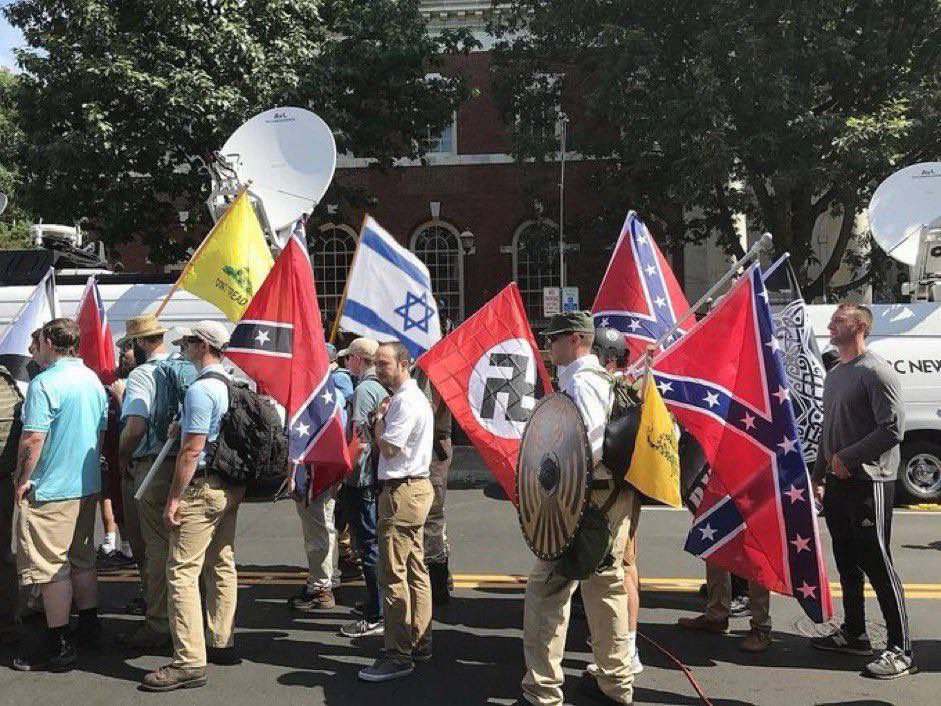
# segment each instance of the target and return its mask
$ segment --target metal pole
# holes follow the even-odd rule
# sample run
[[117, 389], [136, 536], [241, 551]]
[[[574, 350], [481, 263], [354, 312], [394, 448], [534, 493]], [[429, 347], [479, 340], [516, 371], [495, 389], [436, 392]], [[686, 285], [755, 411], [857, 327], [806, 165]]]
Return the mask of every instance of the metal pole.
[[559, 255], [560, 277], [560, 298], [564, 296], [561, 289], [565, 287], [565, 260], [564, 255], [565, 251], [564, 234], [564, 199], [565, 177], [567, 124], [568, 119], [564, 112], [560, 112], [561, 134], [561, 150], [559, 191], [560, 195], [559, 210]]

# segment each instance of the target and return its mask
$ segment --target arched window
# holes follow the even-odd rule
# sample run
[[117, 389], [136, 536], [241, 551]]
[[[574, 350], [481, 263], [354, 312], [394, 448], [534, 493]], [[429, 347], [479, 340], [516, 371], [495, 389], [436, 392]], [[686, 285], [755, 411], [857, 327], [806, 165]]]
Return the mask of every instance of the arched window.
[[464, 319], [463, 252], [457, 228], [449, 223], [439, 220], [435, 220], [420, 226], [414, 233], [411, 239], [411, 249], [422, 262], [428, 267], [435, 295], [440, 301], [442, 326], [445, 320], [445, 315], [456, 325]]
[[527, 221], [520, 225], [514, 234], [513, 243], [513, 272], [530, 321], [534, 328], [539, 328], [546, 323], [543, 313], [543, 288], [553, 286], [558, 287], [560, 283], [559, 266], [558, 226], [547, 218], [538, 221]]
[[329, 223], [321, 226], [315, 239], [309, 245], [319, 304], [325, 323], [334, 321], [343, 292], [356, 247], [356, 232], [347, 225]]

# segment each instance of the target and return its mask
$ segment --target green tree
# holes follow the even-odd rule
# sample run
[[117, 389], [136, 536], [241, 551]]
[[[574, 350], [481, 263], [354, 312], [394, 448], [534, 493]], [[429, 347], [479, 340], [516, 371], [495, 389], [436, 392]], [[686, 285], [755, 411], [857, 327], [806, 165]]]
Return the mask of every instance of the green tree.
[[0, 193], [5, 194], [8, 200], [7, 208], [0, 217], [0, 249], [13, 249], [30, 247], [28, 229], [30, 220], [19, 199], [22, 181], [19, 165], [19, 154], [23, 144], [23, 133], [19, 126], [17, 110], [17, 101], [19, 85], [16, 75], [5, 69], [0, 68]]
[[[877, 182], [899, 167], [941, 154], [941, 51], [941, 4], [934, 0], [796, 0], [782, 4], [733, 0], [664, 2], [649, 0], [514, 0], [509, 11], [497, 14], [493, 30], [503, 37], [493, 81], [505, 112], [521, 116], [515, 127], [517, 150], [523, 156], [545, 155], [546, 145], [526, 138], [543, 114], [532, 106], [557, 99], [572, 117], [574, 148], [599, 160], [598, 189], [621, 218], [626, 200], [665, 223], [673, 241], [702, 239], [714, 225], [730, 236], [732, 214], [747, 211], [753, 224], [773, 232], [777, 252], [790, 251], [796, 269], [803, 275], [814, 258], [811, 237], [817, 217], [828, 212], [843, 218], [836, 244], [819, 277], [808, 283], [808, 295], [821, 294], [846, 257], [856, 216]], [[539, 71], [562, 74], [550, 87], [532, 80]], [[741, 251], [732, 237], [721, 241], [730, 252]]]
[[188, 243], [165, 237], [184, 210], [198, 217], [188, 232], [201, 235], [210, 222], [204, 204], [210, 184], [204, 166], [236, 127], [253, 114], [278, 105], [303, 105], [317, 111], [335, 131], [339, 151], [374, 159], [377, 166], [388, 166], [395, 157], [419, 156], [428, 131], [441, 130], [467, 92], [461, 80], [424, 78], [442, 52], [466, 49], [466, 36], [429, 37], [413, 0], [16, 0], [4, 10], [11, 23], [23, 31], [28, 47], [17, 55], [22, 73], [21, 123], [27, 135], [22, 157], [30, 204], [47, 220], [66, 222], [87, 218], [86, 229], [97, 231], [109, 244], [142, 235], [154, 262], [173, 261]]

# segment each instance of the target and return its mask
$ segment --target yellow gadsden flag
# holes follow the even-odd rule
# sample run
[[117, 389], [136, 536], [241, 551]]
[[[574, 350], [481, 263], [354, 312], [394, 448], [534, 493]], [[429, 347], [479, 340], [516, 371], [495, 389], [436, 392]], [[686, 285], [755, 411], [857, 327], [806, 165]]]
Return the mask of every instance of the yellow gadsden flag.
[[242, 192], [231, 205], [208, 235], [183, 272], [176, 285], [215, 305], [233, 322], [238, 322], [253, 296], [264, 281], [273, 265], [273, 260], [260, 225], [246, 193]]
[[626, 480], [645, 495], [674, 507], [681, 506], [678, 440], [674, 432], [674, 423], [660, 395], [652, 376], [648, 373], [643, 398], [639, 428], [631, 461]]

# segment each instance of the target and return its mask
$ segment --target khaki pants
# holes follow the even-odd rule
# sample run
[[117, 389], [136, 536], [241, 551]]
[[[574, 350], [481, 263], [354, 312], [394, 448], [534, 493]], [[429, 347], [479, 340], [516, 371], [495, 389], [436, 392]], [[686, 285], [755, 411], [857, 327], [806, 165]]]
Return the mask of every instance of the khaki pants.
[[[591, 638], [598, 685], [604, 693], [616, 703], [628, 704], [632, 703], [633, 679], [627, 634], [629, 629], [626, 590], [624, 586], [623, 556], [630, 529], [630, 514], [634, 501], [634, 491], [629, 488], [621, 491], [607, 514], [614, 540], [612, 564], [581, 582], [581, 593]], [[524, 655], [527, 671], [521, 683], [525, 699], [534, 704], [557, 705], [563, 703], [563, 679], [562, 662], [570, 613], [570, 601], [578, 582], [568, 580], [552, 572], [553, 562], [538, 560], [530, 574], [526, 587], [524, 610]], [[591, 500], [600, 508], [609, 497], [611, 490], [593, 490]]]
[[385, 632], [385, 647], [388, 651], [409, 659], [416, 648], [430, 648], [432, 607], [429, 575], [423, 558], [423, 527], [432, 503], [434, 493], [430, 482], [426, 477], [400, 480], [385, 481], [378, 501], [379, 575], [382, 589]]
[[309, 592], [332, 590], [332, 578], [337, 562], [337, 535], [334, 522], [335, 501], [328, 489], [312, 500], [308, 506], [301, 500], [295, 501], [296, 509], [302, 525], [305, 552], [308, 563], [308, 571], [307, 588]]
[[[143, 569], [141, 582], [147, 606], [146, 622], [155, 632], [169, 633], [167, 579], [166, 568], [169, 544], [169, 533], [163, 521], [163, 513], [175, 469], [175, 457], [168, 457], [159, 468], [139, 501], [135, 501], [135, 518], [140, 538], [143, 543], [143, 553], [136, 559]], [[134, 493], [138, 489], [156, 457], [146, 456], [134, 460], [128, 469], [134, 480]]]
[[[707, 563], [706, 567], [707, 599], [706, 615], [709, 619], [723, 621], [728, 620], [730, 614], [731, 598], [731, 574], [727, 570], [715, 567]], [[770, 594], [768, 589], [754, 582], [749, 582], [749, 608], [751, 615], [751, 625], [753, 629], [769, 632], [772, 627], [770, 613]]]
[[206, 590], [206, 620], [210, 646], [220, 648], [232, 646], [237, 596], [237, 575], [234, 556], [234, 543], [238, 505], [244, 495], [244, 488], [230, 487], [215, 475], [192, 482], [184, 491], [178, 514], [181, 525], [169, 533], [169, 553], [166, 570], [169, 589], [169, 618], [174, 650], [173, 664], [180, 667], [199, 668], [206, 666], [206, 642], [200, 598], [199, 579], [202, 571]]
[[15, 632], [18, 624], [17, 607], [17, 599], [18, 595], [16, 561], [12, 551], [12, 540], [14, 505], [14, 486], [12, 472], [0, 468], [0, 635]]
[[436, 452], [433, 453], [430, 468], [430, 481], [432, 485], [434, 494], [433, 501], [424, 526], [424, 556], [427, 564], [442, 564], [448, 562], [449, 550], [447, 542], [446, 525], [444, 511], [449, 471], [453, 456], [452, 444], [449, 437], [435, 442], [436, 450], [439, 443], [445, 454], [445, 459], [439, 460]]

